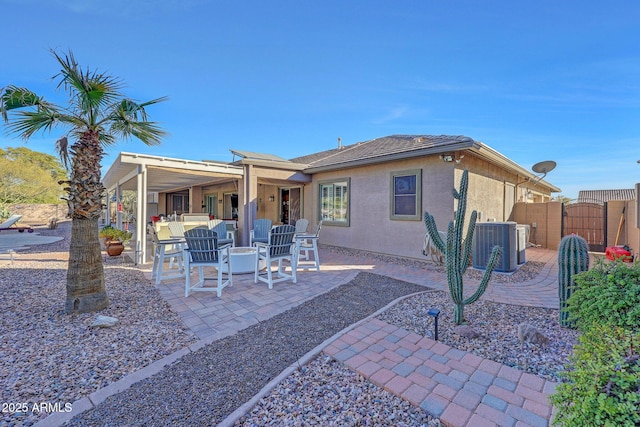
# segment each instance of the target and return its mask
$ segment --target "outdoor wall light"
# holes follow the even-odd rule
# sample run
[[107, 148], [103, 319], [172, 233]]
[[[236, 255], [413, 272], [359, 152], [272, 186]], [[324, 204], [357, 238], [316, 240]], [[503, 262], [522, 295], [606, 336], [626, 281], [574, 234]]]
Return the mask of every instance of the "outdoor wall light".
[[450, 154], [443, 154], [439, 156], [443, 161], [448, 162], [453, 162], [454, 160], [454, 155]]
[[272, 202], [276, 201], [275, 200], [275, 199], [274, 195], [270, 195], [269, 197], [269, 201]]
[[434, 318], [434, 338], [437, 342], [438, 340], [438, 317], [440, 313], [440, 310], [436, 308], [433, 308], [428, 310], [427, 314], [432, 317]]

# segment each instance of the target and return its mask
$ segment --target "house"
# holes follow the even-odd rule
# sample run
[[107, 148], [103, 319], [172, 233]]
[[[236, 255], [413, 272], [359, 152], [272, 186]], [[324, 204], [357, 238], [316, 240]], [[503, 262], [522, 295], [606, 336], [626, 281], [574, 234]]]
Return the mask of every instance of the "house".
[[[230, 163], [176, 159], [122, 152], [102, 179], [109, 192], [108, 201], [117, 200], [122, 190], [138, 190], [137, 217], [149, 220], [150, 216], [202, 212], [221, 218], [238, 221], [238, 242], [247, 245], [254, 218], [269, 217], [276, 223], [292, 223], [303, 217], [310, 220], [310, 229], [323, 220], [321, 243], [331, 245], [397, 256], [420, 258], [425, 227], [423, 221], [424, 210], [434, 215], [439, 228], [445, 229], [456, 208], [451, 190], [458, 185], [463, 170], [469, 169], [468, 211], [477, 210], [479, 221], [507, 221], [516, 202], [547, 202], [559, 189], [485, 144], [464, 136], [394, 135], [349, 145], [339, 145], [332, 149], [289, 160], [273, 155], [231, 149], [235, 160]], [[138, 252], [143, 260], [146, 235], [140, 227], [137, 231]]]

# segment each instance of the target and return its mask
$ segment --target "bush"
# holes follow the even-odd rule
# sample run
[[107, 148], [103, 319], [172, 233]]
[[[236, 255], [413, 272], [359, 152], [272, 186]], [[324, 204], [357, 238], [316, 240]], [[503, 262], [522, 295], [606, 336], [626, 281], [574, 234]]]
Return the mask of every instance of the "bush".
[[619, 261], [614, 263], [599, 263], [591, 270], [574, 276], [576, 287], [567, 302], [570, 318], [581, 332], [580, 343], [574, 349], [571, 368], [565, 375], [568, 382], [560, 384], [551, 400], [558, 410], [552, 424], [571, 426], [640, 426], [640, 264], [629, 265]]
[[576, 287], [572, 295], [568, 300], [568, 311], [571, 319], [580, 330], [590, 329], [590, 325], [599, 324], [607, 324], [631, 330], [638, 331], [640, 327], [640, 263], [631, 265], [618, 261], [614, 263], [599, 262], [592, 270], [574, 276]]
[[574, 348], [572, 360], [575, 369], [564, 374], [569, 381], [558, 386], [555, 394], [551, 396], [551, 400], [558, 410], [552, 425], [571, 426], [640, 426], [640, 334], [608, 325], [606, 326], [595, 326], [580, 335], [580, 344]]

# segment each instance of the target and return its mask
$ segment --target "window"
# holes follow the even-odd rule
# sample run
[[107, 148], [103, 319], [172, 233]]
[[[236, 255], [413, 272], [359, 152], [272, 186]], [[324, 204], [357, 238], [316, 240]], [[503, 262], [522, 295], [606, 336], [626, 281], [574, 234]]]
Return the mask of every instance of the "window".
[[421, 220], [421, 169], [413, 170], [392, 172], [391, 177], [391, 219], [402, 220]]
[[328, 182], [323, 182], [319, 184], [319, 215], [324, 223], [349, 226], [349, 179]]

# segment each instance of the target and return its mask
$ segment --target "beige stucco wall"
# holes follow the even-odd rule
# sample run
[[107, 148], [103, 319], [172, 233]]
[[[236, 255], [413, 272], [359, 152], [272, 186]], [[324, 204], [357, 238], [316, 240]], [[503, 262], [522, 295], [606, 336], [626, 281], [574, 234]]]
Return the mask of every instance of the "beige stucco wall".
[[530, 227], [530, 242], [543, 248], [556, 250], [562, 237], [562, 203], [558, 202], [538, 203], [524, 203], [520, 202], [515, 205], [509, 220], [514, 221], [520, 224], [528, 224]]
[[[439, 155], [324, 173], [318, 173], [313, 176], [313, 183], [305, 193], [305, 209], [312, 214], [314, 222], [318, 217], [318, 182], [337, 179], [350, 178], [350, 223], [349, 227], [332, 225], [323, 226], [320, 238], [320, 243], [350, 248], [420, 259], [423, 241], [426, 230], [423, 220], [409, 221], [391, 220], [390, 215], [390, 174], [395, 171], [422, 169], [422, 212], [426, 211], [434, 216], [438, 229], [446, 230], [456, 208], [452, 194], [452, 188], [458, 189], [463, 169], [469, 169], [469, 182], [465, 226], [468, 222], [473, 209], [480, 212], [480, 221], [491, 219], [498, 221], [508, 221], [515, 199], [514, 191], [518, 176], [508, 173], [503, 169], [467, 153], [460, 163], [441, 161]], [[505, 199], [505, 192], [511, 193]]]
[[19, 223], [20, 225], [36, 225], [47, 224], [51, 218], [58, 218], [60, 221], [65, 219], [68, 212], [68, 208], [65, 202], [62, 204], [18, 204], [8, 205], [8, 210], [10, 214], [23, 215]]
[[[616, 238], [620, 228], [620, 233], [618, 239], [617, 245], [629, 245], [635, 252], [633, 253], [639, 253], [640, 249], [640, 230], [637, 226], [637, 204], [635, 200], [629, 201], [609, 201], [607, 204], [607, 246], [612, 246], [616, 244]], [[621, 228], [620, 225], [623, 208], [624, 208], [624, 220]]]
[[[319, 241], [325, 244], [420, 259], [425, 230], [422, 214], [426, 209], [435, 217], [438, 227], [445, 229], [452, 212], [453, 200], [450, 195], [453, 182], [453, 167], [435, 158], [426, 158], [400, 161], [339, 171], [314, 174], [313, 184], [307, 187], [305, 194], [305, 210], [312, 213], [314, 227], [318, 219], [318, 183], [322, 181], [346, 178], [350, 178], [350, 222], [349, 226], [323, 225]], [[422, 210], [419, 220], [390, 220], [391, 172], [422, 168]]]

